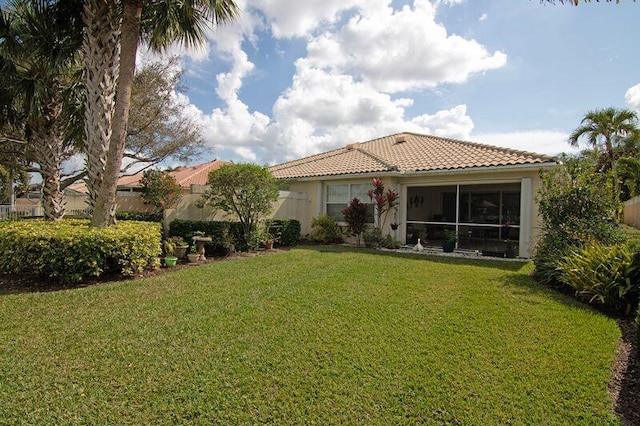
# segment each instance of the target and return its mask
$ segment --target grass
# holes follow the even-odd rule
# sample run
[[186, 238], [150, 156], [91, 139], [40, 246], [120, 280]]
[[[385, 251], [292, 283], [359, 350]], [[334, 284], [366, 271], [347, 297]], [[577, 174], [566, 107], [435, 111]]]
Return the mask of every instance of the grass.
[[300, 248], [287, 252], [184, 269], [150, 278], [57, 292], [0, 295], [0, 424], [36, 424], [287, 423], [324, 424], [349, 423], [373, 424], [618, 424], [606, 389], [620, 333], [615, 322], [570, 299], [534, 284], [528, 276], [531, 264], [430, 258], [331, 248]]

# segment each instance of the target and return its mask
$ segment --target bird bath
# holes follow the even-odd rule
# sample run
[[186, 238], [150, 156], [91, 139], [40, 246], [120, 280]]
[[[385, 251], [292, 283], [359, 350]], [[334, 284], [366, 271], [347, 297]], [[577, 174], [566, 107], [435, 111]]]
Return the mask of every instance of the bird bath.
[[205, 243], [213, 241], [211, 237], [194, 236], [193, 238], [192, 236], [192, 241], [196, 244], [196, 248], [197, 252], [199, 255], [199, 260], [206, 260], [205, 253]]

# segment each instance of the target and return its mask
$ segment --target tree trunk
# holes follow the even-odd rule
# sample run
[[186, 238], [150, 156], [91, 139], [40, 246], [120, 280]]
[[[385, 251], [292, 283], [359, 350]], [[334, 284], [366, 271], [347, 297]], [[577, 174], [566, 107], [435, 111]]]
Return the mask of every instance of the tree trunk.
[[111, 128], [114, 109], [117, 77], [120, 51], [119, 36], [119, 31], [116, 20], [116, 5], [108, 0], [89, 0], [84, 3], [83, 20], [85, 29], [82, 48], [86, 73], [85, 128], [87, 157], [86, 161], [87, 177], [85, 181], [89, 192], [89, 207], [94, 207], [100, 187], [104, 171], [108, 147], [112, 132]]
[[138, 41], [140, 30], [141, 16], [143, 0], [124, 0], [121, 28], [121, 51], [117, 90], [118, 95], [116, 99], [111, 138], [108, 149], [103, 179], [101, 183], [90, 226], [97, 227], [107, 227], [115, 223], [117, 181], [119, 177], [126, 139], [126, 131], [130, 105]]
[[33, 148], [36, 155], [35, 162], [39, 164], [42, 178], [44, 215], [46, 220], [59, 220], [64, 216], [66, 203], [60, 186], [61, 178], [61, 162], [64, 151], [63, 144], [63, 130], [58, 120], [62, 110], [62, 103], [52, 100], [43, 107], [44, 112], [43, 116], [38, 118], [35, 122], [29, 123], [32, 133]]

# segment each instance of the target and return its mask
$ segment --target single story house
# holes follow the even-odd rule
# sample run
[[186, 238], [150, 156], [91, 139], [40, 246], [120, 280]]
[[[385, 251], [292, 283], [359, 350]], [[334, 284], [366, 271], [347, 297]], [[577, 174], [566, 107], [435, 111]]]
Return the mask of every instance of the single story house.
[[[535, 196], [541, 184], [539, 170], [555, 167], [558, 162], [551, 156], [446, 138], [406, 132], [359, 143], [351, 143], [341, 148], [276, 165], [270, 168], [275, 177], [288, 182], [292, 193], [306, 194], [306, 208], [297, 210], [303, 234], [311, 232], [311, 221], [315, 217], [327, 214], [343, 222], [342, 210], [352, 198], [357, 198], [364, 203], [371, 203], [366, 191], [373, 188], [371, 181], [375, 177], [381, 178], [387, 188], [395, 190], [400, 196], [400, 203], [396, 211], [390, 214], [380, 228], [406, 244], [415, 244], [420, 238], [422, 246], [440, 246], [446, 230], [455, 230], [458, 235], [457, 248], [496, 254], [505, 253], [509, 244], [521, 258], [530, 257], [540, 230], [540, 224]], [[391, 229], [390, 223], [400, 224], [395, 231]]]
[[[153, 207], [145, 204], [140, 196], [142, 189], [141, 181], [144, 172], [142, 171], [131, 175], [122, 176], [118, 179], [117, 190], [117, 195], [118, 211], [130, 211], [145, 212], [152, 211]], [[213, 160], [208, 162], [188, 167], [178, 167], [168, 173], [175, 179], [182, 189], [183, 196], [187, 196], [194, 193], [194, 188], [199, 188], [206, 185], [210, 171], [218, 169], [229, 162], [217, 160]], [[65, 191], [65, 195], [67, 202], [67, 211], [73, 213], [87, 208], [88, 196], [88, 192], [84, 182], [80, 181], [68, 187]]]

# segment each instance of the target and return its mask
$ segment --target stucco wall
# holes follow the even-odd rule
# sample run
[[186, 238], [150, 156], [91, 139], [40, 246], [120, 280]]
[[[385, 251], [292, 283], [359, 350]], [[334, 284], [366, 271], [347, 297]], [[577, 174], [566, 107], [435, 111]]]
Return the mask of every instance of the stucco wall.
[[626, 224], [634, 227], [640, 229], [640, 196], [637, 196], [629, 200], [624, 203], [624, 213], [623, 222]]
[[[448, 172], [405, 174], [381, 174], [385, 187], [398, 191], [401, 197], [397, 212], [388, 216], [386, 222], [382, 225], [382, 229], [389, 229], [389, 223], [395, 221], [401, 224], [398, 230], [397, 239], [404, 240], [404, 224], [407, 212], [406, 205], [407, 188], [413, 186], [473, 185], [481, 184], [502, 183], [515, 183], [522, 184], [523, 178], [528, 178], [530, 185], [529, 205], [521, 206], [529, 209], [530, 225], [523, 240], [529, 242], [523, 253], [530, 257], [540, 234], [541, 226], [537, 204], [535, 198], [541, 186], [538, 168], [533, 167], [528, 169], [488, 169], [484, 171], [464, 172]], [[299, 216], [303, 236], [311, 231], [311, 219], [324, 214], [325, 186], [331, 184], [352, 183], [350, 184], [370, 183], [373, 177], [378, 175], [368, 175], [357, 177], [346, 176], [339, 178], [331, 177], [313, 181], [309, 180], [291, 181], [290, 185], [291, 191], [308, 194], [308, 209]]]

